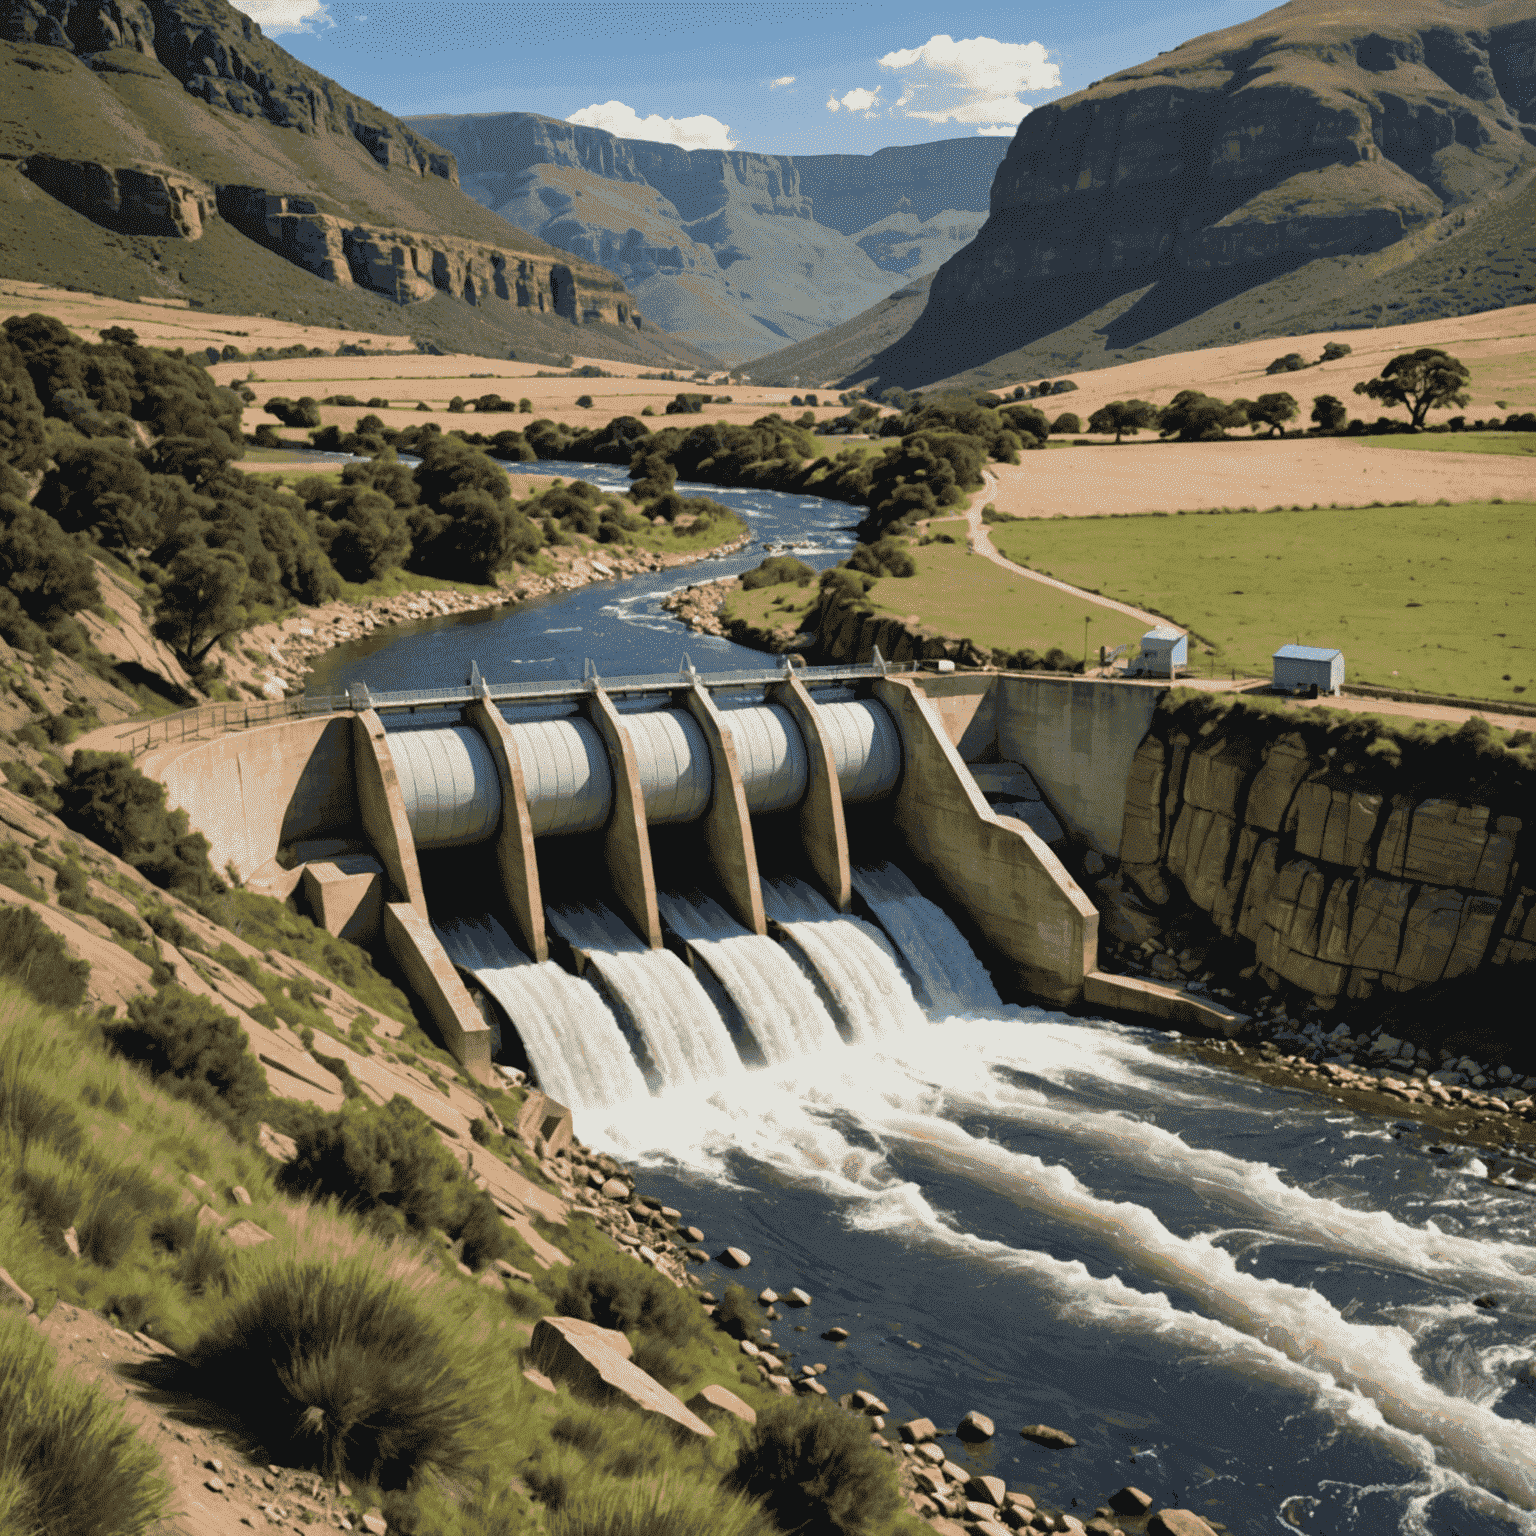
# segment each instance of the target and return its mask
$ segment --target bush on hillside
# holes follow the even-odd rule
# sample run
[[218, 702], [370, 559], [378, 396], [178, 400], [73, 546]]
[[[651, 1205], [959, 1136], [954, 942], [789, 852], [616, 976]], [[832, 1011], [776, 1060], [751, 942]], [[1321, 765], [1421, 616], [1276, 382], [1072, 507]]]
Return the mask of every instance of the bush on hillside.
[[296, 401], [283, 397], [273, 397], [266, 402], [264, 408], [267, 413], [276, 417], [284, 426], [296, 428], [312, 428], [321, 426], [321, 416], [319, 406], [313, 397], [303, 396]]
[[464, 1467], [472, 1455], [477, 1408], [466, 1379], [455, 1369], [447, 1340], [404, 1286], [353, 1262], [346, 1265], [288, 1264], [271, 1275], [197, 1341], [188, 1356], [206, 1395], [232, 1413], [276, 1461], [391, 1489], [407, 1487], [431, 1475], [451, 1475]]
[[760, 1310], [749, 1292], [741, 1285], [730, 1285], [726, 1289], [713, 1315], [713, 1321], [732, 1336], [741, 1339], [754, 1335], [760, 1326]]
[[48, 457], [43, 408], [20, 352], [8, 338], [0, 333], [0, 462], [19, 472], [30, 473], [43, 468]]
[[105, 1038], [115, 1051], [145, 1068], [162, 1088], [190, 1102], [241, 1136], [250, 1135], [269, 1098], [264, 1072], [248, 1049], [248, 1038], [235, 1019], [206, 998], [195, 996], [177, 985], [165, 985], [151, 995], [129, 999], [126, 1020], [109, 1022], [104, 1027]]
[[572, 1269], [555, 1299], [557, 1312], [623, 1332], [641, 1331], [670, 1344], [683, 1344], [703, 1332], [703, 1311], [684, 1291], [629, 1256], [616, 1252], [605, 1251]]
[[383, 1107], [353, 1098], [339, 1111], [330, 1115], [304, 1106], [293, 1111], [288, 1128], [297, 1143], [297, 1154], [280, 1173], [280, 1183], [290, 1192], [316, 1198], [334, 1198], [344, 1207], [369, 1218], [385, 1232], [442, 1230], [463, 1244], [462, 1261], [475, 1270], [501, 1255], [511, 1246], [490, 1197], [477, 1189], [437, 1137], [425, 1114], [399, 1094]]
[[1073, 412], [1062, 412], [1051, 424], [1051, 434], [1056, 435], [1075, 435], [1081, 433], [1083, 429], [1083, 424], [1079, 415]]
[[102, 600], [90, 555], [44, 511], [10, 495], [0, 494], [0, 586], [25, 616], [44, 628]]
[[0, 1316], [0, 1506], [0, 1527], [15, 1533], [47, 1532], [51, 1536], [140, 1536], [164, 1514], [168, 1490], [161, 1477], [158, 1456], [99, 1390], [59, 1370], [52, 1347], [13, 1307]]
[[0, 972], [15, 979], [41, 1003], [64, 1008], [76, 1008], [84, 998], [90, 970], [89, 963], [70, 956], [62, 940], [31, 909], [16, 907], [0, 908]]
[[865, 1420], [810, 1399], [778, 1401], [760, 1413], [755, 1428], [740, 1452], [726, 1485], [760, 1502], [783, 1532], [815, 1532], [819, 1536], [859, 1536], [879, 1528], [899, 1510], [901, 1502], [893, 1464], [872, 1446]]
[[200, 833], [190, 831], [184, 810], [168, 811], [164, 786], [142, 774], [126, 755], [77, 750], [72, 757], [60, 792], [64, 819], [75, 830], [123, 859], [162, 889], [174, 890], [190, 898], [205, 899], [223, 890], [208, 861], [209, 843]]
[[904, 543], [896, 538], [884, 537], [872, 544], [859, 544], [844, 564], [848, 569], [874, 576], [912, 577], [916, 572], [916, 562]]

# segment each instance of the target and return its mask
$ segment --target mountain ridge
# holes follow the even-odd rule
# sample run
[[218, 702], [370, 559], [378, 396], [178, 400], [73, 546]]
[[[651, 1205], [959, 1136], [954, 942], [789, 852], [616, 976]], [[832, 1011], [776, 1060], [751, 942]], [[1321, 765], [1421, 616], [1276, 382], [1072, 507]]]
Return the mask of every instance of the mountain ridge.
[[[1203, 36], [1037, 110], [1024, 119], [996, 176], [984, 230], [935, 274], [923, 313], [893, 342], [875, 310], [848, 323], [819, 350], [814, 342], [760, 362], [757, 377], [777, 381], [784, 372], [906, 386], [1037, 377], [1252, 336], [1421, 319], [1527, 300], [1536, 272], [1528, 180], [1536, 166], [1536, 6], [1525, 0], [1470, 6], [1410, 0], [1387, 17], [1377, 10], [1342, 11], [1316, 0], [1294, 0], [1250, 22]], [[1491, 238], [1477, 252], [1476, 224]]]
[[618, 274], [657, 323], [729, 362], [740, 362], [833, 325], [930, 270], [975, 236], [1005, 144], [999, 139], [957, 139], [883, 149], [872, 155], [787, 156], [742, 150], [694, 149], [630, 138], [532, 113], [414, 116], [407, 123], [457, 159], [465, 190], [518, 228]]

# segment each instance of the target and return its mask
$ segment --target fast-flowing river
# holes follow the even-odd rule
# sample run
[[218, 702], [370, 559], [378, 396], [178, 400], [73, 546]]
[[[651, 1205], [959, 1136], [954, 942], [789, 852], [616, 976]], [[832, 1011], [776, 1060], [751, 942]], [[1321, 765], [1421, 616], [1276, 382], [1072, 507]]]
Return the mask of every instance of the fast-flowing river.
[[[1235, 1531], [1481, 1536], [1536, 1527], [1536, 1212], [1527, 1196], [1490, 1185], [1474, 1156], [1438, 1150], [1410, 1123], [1363, 1119], [1315, 1096], [1238, 1079], [1171, 1053], [1156, 1032], [995, 1004], [960, 942], [942, 1008], [869, 993], [863, 1034], [769, 1066], [580, 1112], [579, 1134], [637, 1164], [642, 1185], [704, 1227], [711, 1252], [730, 1242], [751, 1252], [750, 1288], [804, 1286], [815, 1303], [775, 1325], [775, 1337], [802, 1362], [825, 1361], [832, 1395], [868, 1385], [899, 1418], [921, 1413], [950, 1428], [973, 1407], [997, 1421], [997, 1440], [977, 1452], [946, 1440], [951, 1456], [1061, 1505], [1082, 1494], [1080, 1514], [1127, 1481]], [[825, 566], [850, 545], [851, 508], [793, 497], [701, 488], [745, 513], [758, 539], [735, 558], [590, 588], [496, 614], [396, 629], [322, 657], [310, 689], [329, 693], [358, 678], [381, 690], [458, 682], [475, 659], [488, 679], [579, 676], [586, 657], [608, 676], [673, 670], [685, 648], [701, 671], [761, 665], [756, 652], [686, 633], [656, 606], [666, 591], [756, 564], [765, 541]], [[1019, 1426], [1042, 1422], [1073, 1434], [1077, 1448], [1052, 1452], [1018, 1438]], [[622, 469], [548, 464], [540, 470], [622, 487]], [[849, 939], [831, 924], [801, 936], [834, 963]], [[833, 1323], [851, 1330], [842, 1346], [818, 1340]], [[908, 912], [908, 933], [941, 923]], [[716, 1290], [730, 1278], [706, 1266]]]

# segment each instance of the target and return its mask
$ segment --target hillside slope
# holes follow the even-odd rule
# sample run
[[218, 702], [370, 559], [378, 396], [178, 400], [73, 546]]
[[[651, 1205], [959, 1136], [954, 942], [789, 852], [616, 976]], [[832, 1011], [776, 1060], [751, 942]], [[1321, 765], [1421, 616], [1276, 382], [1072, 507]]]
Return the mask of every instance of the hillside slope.
[[[1095, 367], [1254, 336], [1281, 336], [1344, 325], [1388, 325], [1527, 301], [1536, 281], [1531, 175], [1536, 166], [1536, 3], [1520, 0], [1465, 6], [1419, 0], [1391, 9], [1338, 10], [1315, 0], [1296, 0], [1248, 24], [1205, 36], [1030, 114], [1021, 126], [994, 183], [989, 220], [978, 238], [936, 273], [923, 315], [894, 343], [859, 348], [855, 320], [825, 356], [802, 349], [791, 362], [803, 379], [830, 375], [849, 357], [859, 376], [910, 386], [950, 379], [986, 384]], [[758, 369], [777, 379], [777, 359]]]
[[873, 155], [786, 156], [735, 151], [691, 150], [616, 135], [529, 113], [410, 118], [409, 125], [456, 157], [466, 191], [517, 227], [616, 274], [631, 288], [651, 321], [730, 362], [739, 362], [837, 325], [914, 278], [930, 273], [973, 238], [984, 221], [989, 186], [1007, 146], [1001, 139], [974, 138], [884, 149]]
[[0, 122], [0, 276], [74, 285], [120, 297], [169, 296], [233, 311], [414, 336], [446, 349], [504, 356], [509, 347], [554, 356], [571, 351], [644, 359], [702, 360], [645, 328], [634, 299], [612, 275], [507, 227], [460, 190], [454, 160], [398, 120], [297, 62], [224, 0], [114, 0], [89, 12], [65, 0], [0, 0], [0, 90], [9, 108]]

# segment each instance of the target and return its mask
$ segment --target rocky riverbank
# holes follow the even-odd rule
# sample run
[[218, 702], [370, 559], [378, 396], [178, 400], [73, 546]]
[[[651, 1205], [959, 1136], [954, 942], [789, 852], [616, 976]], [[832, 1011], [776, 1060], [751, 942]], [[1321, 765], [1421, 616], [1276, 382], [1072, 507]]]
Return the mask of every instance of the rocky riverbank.
[[713, 550], [673, 554], [639, 551], [620, 553], [615, 545], [545, 550], [548, 570], [521, 569], [501, 579], [495, 588], [470, 590], [446, 588], [405, 593], [358, 602], [339, 601], [302, 610], [279, 621], [254, 626], [239, 637], [239, 653], [225, 658], [226, 673], [232, 683], [271, 699], [300, 691], [315, 659], [339, 645], [364, 638], [382, 628], [498, 608], [577, 589], [585, 585], [678, 567], [732, 554], [750, 540], [750, 531]]

